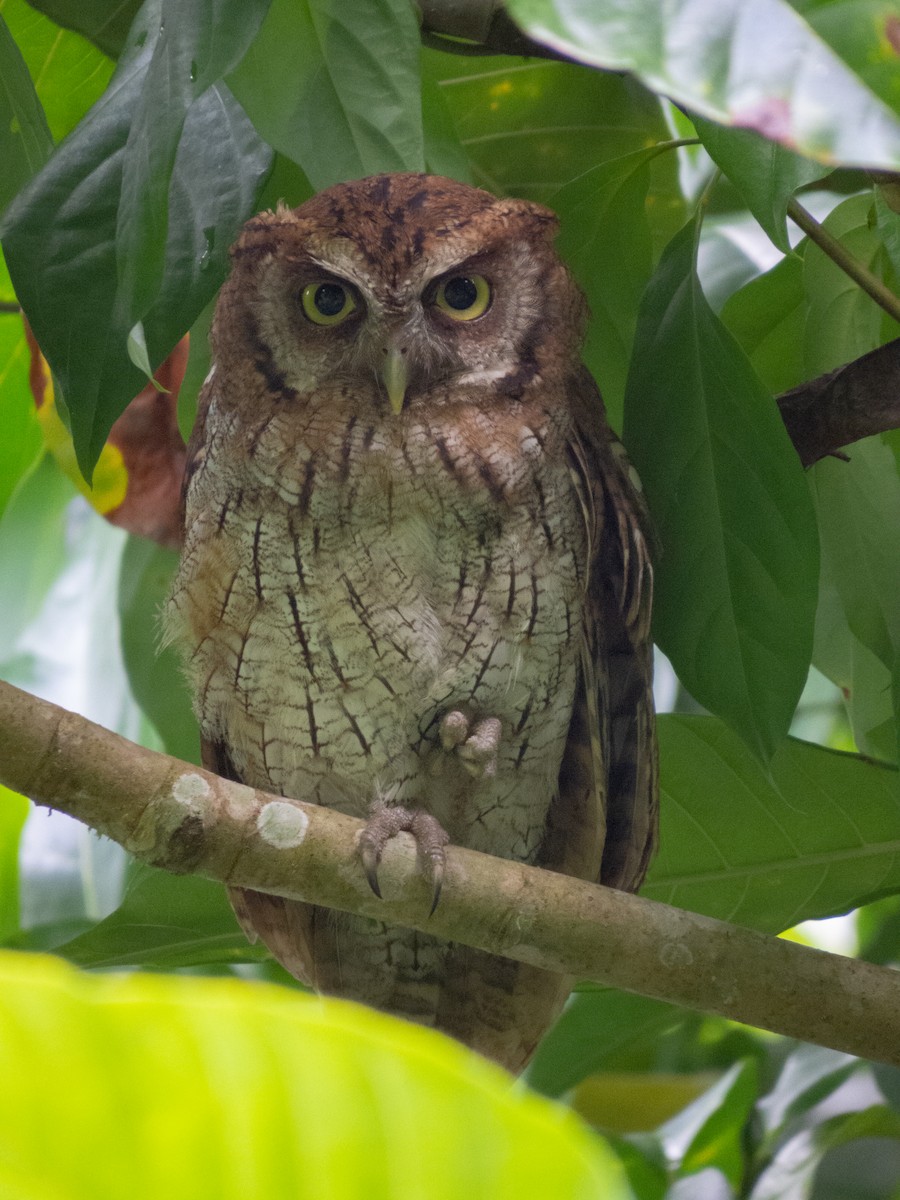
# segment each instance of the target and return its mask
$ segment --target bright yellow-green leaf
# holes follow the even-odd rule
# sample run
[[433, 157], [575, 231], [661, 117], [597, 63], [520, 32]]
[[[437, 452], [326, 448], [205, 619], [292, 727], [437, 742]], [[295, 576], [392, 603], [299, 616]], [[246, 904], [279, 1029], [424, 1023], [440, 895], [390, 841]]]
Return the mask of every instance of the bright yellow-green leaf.
[[156, 1200], [305, 1199], [363, 1197], [367, 1200], [548, 1197], [623, 1200], [632, 1195], [616, 1157], [567, 1110], [513, 1087], [510, 1077], [446, 1038], [351, 1004], [238, 981], [150, 976], [85, 976], [51, 959], [0, 955], [0, 1109], [5, 1177], [22, 1196], [64, 1195], [68, 1200]]

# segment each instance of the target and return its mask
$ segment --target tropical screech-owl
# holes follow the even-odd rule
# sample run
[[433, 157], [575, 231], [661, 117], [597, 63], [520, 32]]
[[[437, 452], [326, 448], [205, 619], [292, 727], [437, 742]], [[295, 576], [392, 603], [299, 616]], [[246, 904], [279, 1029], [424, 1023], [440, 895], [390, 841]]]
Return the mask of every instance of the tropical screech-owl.
[[[183, 641], [208, 768], [286, 797], [299, 794], [367, 820], [360, 863], [377, 889], [377, 859], [386, 839], [402, 828], [413, 831], [439, 892], [445, 841], [631, 890], [641, 884], [656, 838], [656, 762], [649, 631], [651, 571], [640, 486], [606, 422], [598, 390], [578, 356], [586, 314], [581, 294], [552, 247], [557, 219], [548, 209], [433, 176], [397, 173], [334, 186], [295, 209], [265, 213], [248, 222], [233, 250], [233, 270], [220, 295], [212, 331], [213, 361], [188, 455], [184, 551], [169, 608], [170, 630]], [[567, 979], [413, 931], [249, 891], [231, 890], [238, 918], [293, 974], [324, 992], [340, 994], [442, 1029], [515, 1070], [521, 1069], [569, 992]]]

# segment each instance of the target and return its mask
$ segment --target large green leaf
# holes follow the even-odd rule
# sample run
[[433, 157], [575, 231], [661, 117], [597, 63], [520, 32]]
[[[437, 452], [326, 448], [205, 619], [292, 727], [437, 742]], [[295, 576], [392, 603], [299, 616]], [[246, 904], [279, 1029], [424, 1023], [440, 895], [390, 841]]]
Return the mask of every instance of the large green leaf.
[[817, 590], [818, 553], [814, 515], [802, 469], [775, 404], [739, 348], [705, 300], [694, 270], [696, 227], [692, 222], [671, 242], [645, 294], [640, 313], [626, 398], [625, 441], [644, 484], [660, 543], [654, 623], [657, 639], [687, 688], [701, 704], [733, 725], [759, 754], [768, 758], [786, 732], [808, 673]]
[[731, 296], [722, 309], [721, 319], [740, 344], [763, 383], [774, 395], [799, 385], [807, 377], [803, 353], [803, 334], [806, 315], [806, 302], [803, 284], [803, 263], [797, 253], [783, 259], [772, 269], [750, 281]]
[[[824, 506], [821, 513], [822, 549], [819, 602], [817, 610], [813, 656], [813, 665], [840, 689], [844, 697], [855, 746], [863, 754], [888, 762], [897, 760], [897, 730], [892, 701], [891, 669], [852, 633], [837, 584], [829, 546], [835, 531]], [[844, 579], [841, 584], [845, 595], [851, 596], [855, 581]], [[843, 514], [838, 512], [838, 525], [846, 523]], [[874, 597], [865, 596], [867, 611]], [[815, 487], [816, 475], [814, 471], [810, 476]], [[855, 624], [859, 618], [853, 614]]]
[[[822, 248], [810, 241], [805, 249], [803, 276], [808, 308], [804, 331], [803, 349], [807, 378], [822, 374], [859, 357], [900, 333], [898, 326], [855, 281], [848, 276]], [[823, 223], [825, 230], [838, 240], [853, 257], [879, 279], [890, 278], [889, 257], [874, 219], [874, 200], [872, 192], [846, 199], [832, 211]]]
[[897, 20], [899, 15], [896, 0], [829, 0], [810, 6], [804, 16], [816, 33], [825, 40], [842, 59], [895, 113], [900, 111], [900, 75], [897, 58]]
[[133, 694], [158, 733], [168, 753], [183, 760], [199, 763], [199, 736], [178, 654], [172, 646], [160, 649], [161, 615], [177, 562], [177, 554], [143, 539], [131, 538], [123, 554], [119, 590], [119, 611], [123, 657]]
[[808, 158], [804, 158], [783, 146], [767, 140], [751, 130], [728, 128], [696, 116], [694, 123], [706, 149], [717, 165], [737, 188], [750, 211], [779, 250], [786, 254], [791, 252], [786, 217], [788, 204], [797, 189], [803, 185], [823, 178], [831, 168]]
[[800, 1044], [788, 1057], [775, 1084], [758, 1106], [764, 1133], [764, 1145], [772, 1145], [777, 1137], [793, 1122], [803, 1118], [807, 1112], [844, 1082], [860, 1065], [860, 1059], [819, 1046]]
[[900, 648], [900, 557], [896, 551], [900, 537], [900, 474], [892, 451], [879, 436], [858, 442], [851, 448], [849, 464], [830, 458], [818, 462], [809, 474], [818, 514], [822, 545], [850, 632], [891, 671]]
[[351, 5], [339, 0], [274, 0], [259, 34], [238, 68], [227, 80], [265, 141], [295, 161], [318, 190], [347, 179], [388, 171], [425, 170], [418, 73], [419, 37], [414, 12], [407, 0], [374, 0], [364, 5]]
[[606, 69], [631, 71], [648, 87], [712, 120], [754, 129], [809, 156], [833, 163], [894, 168], [900, 166], [900, 120], [818, 37], [785, 0], [675, 0], [662, 6], [654, 0], [508, 0], [509, 11], [533, 38], [580, 61]]
[[[123, 155], [121, 187], [117, 210], [116, 237], [117, 288], [114, 312], [116, 324], [130, 331], [158, 299], [162, 287], [167, 255], [170, 193], [177, 154], [190, 108], [240, 61], [258, 31], [272, 0], [163, 0], [156, 34], [148, 38], [152, 53], [131, 118]], [[200, 163], [191, 165], [206, 177], [207, 186], [214, 186]], [[219, 185], [224, 174], [221, 168], [214, 184]]]
[[[43, 441], [29, 384], [30, 355], [21, 315], [14, 311], [0, 312], [0, 420], [4, 434], [0, 441], [0, 518], [21, 482], [34, 468], [43, 452]], [[13, 304], [16, 299], [0, 252], [0, 303]]]
[[52, 136], [58, 142], [71, 131], [107, 86], [113, 70], [113, 64], [106, 56], [76, 33], [61, 28], [24, 0], [0, 0], [0, 14], [6, 21], [31, 75]]
[[528, 1084], [536, 1090], [551, 1096], [560, 1096], [586, 1077], [601, 1069], [619, 1067], [622, 1056], [635, 1046], [659, 1037], [666, 1028], [682, 1019], [683, 1010], [661, 1001], [608, 989], [592, 988], [573, 995], [559, 1019], [541, 1041], [536, 1055], [527, 1072]]
[[[423, 132], [426, 166], [427, 172], [452, 178], [471, 184], [473, 180], [470, 160], [460, 141], [446, 98], [434, 75], [425, 69], [421, 76]], [[423, 67], [427, 67], [427, 56], [423, 62]]]
[[28, 800], [0, 785], [0, 941], [5, 940], [19, 929], [19, 882], [18, 861], [19, 841], [22, 829], [31, 807]]
[[0, 14], [0, 161], [4, 164], [0, 175], [0, 215], [16, 194], [37, 172], [49, 157], [53, 143], [47, 121], [24, 60], [1, 13]]
[[900, 888], [900, 805], [896, 770], [858, 757], [790, 739], [783, 743], [765, 770], [737, 737], [715, 719], [699, 717], [666, 716], [659, 719], [662, 799], [660, 850], [642, 894], [656, 900], [774, 934], [803, 920], [835, 915]]
[[[440, 90], [472, 166], [475, 182], [499, 194], [512, 194], [551, 204], [559, 189], [600, 164], [642, 150], [672, 137], [658, 100], [630, 79], [584, 70], [575, 65], [543, 60], [520, 62], [504, 57], [470, 58], [425, 49], [423, 53], [423, 78]], [[663, 155], [653, 164], [648, 205], [664, 242], [683, 222], [683, 203], [677, 181], [677, 163], [674, 155]]]
[[[36, 617], [65, 561], [67, 532], [66, 511], [75, 493], [74, 487], [50, 456], [43, 456], [33, 471], [24, 475], [0, 522], [0, 611], [4, 615], [0, 624], [0, 662], [5, 679], [10, 677], [10, 664], [14, 657], [24, 667], [19, 639], [30, 622]], [[26, 666], [22, 685], [27, 686], [28, 669]]]
[[621, 428], [622, 406], [640, 300], [652, 270], [651, 234], [644, 207], [649, 185], [649, 161], [660, 152], [655, 146], [601, 164], [565, 186], [550, 199], [562, 222], [558, 250], [573, 270], [588, 300], [592, 315], [583, 358], [602, 387], [607, 412], [615, 428]]
[[[832, 1116], [803, 1130], [780, 1147], [770, 1165], [761, 1173], [749, 1195], [749, 1200], [806, 1200], [813, 1196], [816, 1173], [828, 1152], [857, 1139], [874, 1138], [890, 1138], [900, 1140], [900, 1115], [886, 1106], [874, 1105], [868, 1108]], [[861, 1195], [873, 1196], [877, 1193], [867, 1191]], [[895, 1183], [894, 1179], [886, 1182], [890, 1186]]]
[[178, 877], [142, 864], [132, 864], [122, 902], [111, 914], [84, 932], [54, 947], [55, 953], [82, 967], [103, 968], [133, 966], [163, 970], [212, 964], [259, 961], [268, 958], [268, 951], [260, 942], [251, 947], [236, 921], [222, 886], [197, 876]]
[[[17, 198], [5, 217], [4, 248], [16, 291], [68, 403], [74, 440], [82, 469], [89, 474], [113, 421], [145, 382], [144, 373], [131, 362], [126, 348], [131, 325], [113, 306], [118, 281], [115, 238], [124, 151], [134, 113], [142, 95], [158, 29], [159, 13], [146, 4], [109, 88], [74, 133], [61, 144], [46, 167]], [[272, 158], [227, 88], [220, 83], [207, 90], [189, 109], [169, 189], [169, 217], [165, 272], [159, 297], [142, 322], [151, 365], [158, 365], [214, 294], [227, 271], [229, 245], [252, 209]]]
[[114, 58], [118, 57], [124, 45], [131, 25], [141, 5], [141, 0], [28, 0], [29, 4], [66, 29], [76, 31], [94, 43], [100, 50]]
[[722, 1173], [737, 1194], [745, 1174], [745, 1127], [757, 1096], [758, 1087], [756, 1061], [750, 1059], [735, 1064], [705, 1093], [659, 1129], [658, 1133], [667, 1157], [676, 1169], [676, 1177], [687, 1177], [705, 1169], [714, 1168]]
[[124, 1185], [132, 1200], [162, 1196], [168, 1200], [350, 1198], [374, 1200], [546, 1196], [567, 1200], [625, 1200], [632, 1195], [616, 1157], [566, 1109], [511, 1086], [508, 1076], [444, 1037], [344, 1002], [309, 998], [281, 989], [232, 981], [139, 976], [88, 978], [50, 960], [5, 956], [0, 961], [3, 1038], [0, 1042], [0, 1126], [4, 1130], [0, 1190], [4, 1196], [66, 1196], [68, 1200], [120, 1200]]

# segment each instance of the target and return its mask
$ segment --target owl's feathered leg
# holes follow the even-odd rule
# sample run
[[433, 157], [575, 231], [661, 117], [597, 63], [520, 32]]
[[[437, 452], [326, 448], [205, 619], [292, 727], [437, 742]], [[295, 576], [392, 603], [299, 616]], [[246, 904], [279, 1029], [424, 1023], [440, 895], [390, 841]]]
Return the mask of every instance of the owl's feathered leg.
[[419, 853], [427, 861], [433, 890], [430, 914], [435, 911], [441, 895], [445, 864], [445, 848], [450, 838], [436, 818], [423, 810], [388, 804], [381, 800], [374, 809], [359, 837], [359, 851], [367, 879], [375, 895], [381, 898], [377, 870], [385, 844], [400, 831], [410, 832], [415, 839]]
[[449, 752], [455, 750], [466, 770], [477, 778], [491, 778], [496, 772], [498, 751], [502, 729], [500, 720], [493, 717], [472, 721], [461, 711], [453, 710], [442, 718], [439, 729], [439, 736], [443, 749]]

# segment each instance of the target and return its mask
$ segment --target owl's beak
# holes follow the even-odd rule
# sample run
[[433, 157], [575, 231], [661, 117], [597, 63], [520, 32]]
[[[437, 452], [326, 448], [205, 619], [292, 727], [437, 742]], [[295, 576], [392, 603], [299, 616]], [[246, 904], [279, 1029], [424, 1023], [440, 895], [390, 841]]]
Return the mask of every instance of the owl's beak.
[[403, 410], [409, 375], [405, 352], [392, 344], [385, 348], [385, 358], [381, 372], [381, 377], [393, 412], [398, 415]]

